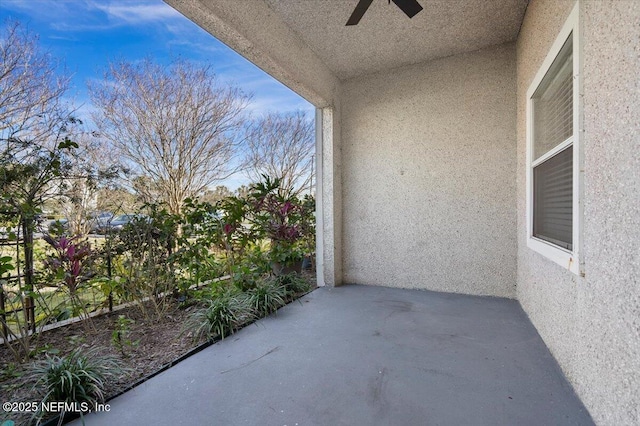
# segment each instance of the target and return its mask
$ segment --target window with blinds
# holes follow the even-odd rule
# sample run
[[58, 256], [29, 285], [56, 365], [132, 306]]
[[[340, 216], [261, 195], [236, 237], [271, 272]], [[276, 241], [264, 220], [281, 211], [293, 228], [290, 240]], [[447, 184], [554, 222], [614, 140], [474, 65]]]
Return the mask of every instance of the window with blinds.
[[572, 250], [573, 244], [573, 62], [572, 37], [570, 35], [532, 96], [533, 115], [533, 236], [568, 250]]
[[539, 238], [557, 245], [568, 250], [572, 250], [572, 245], [573, 171], [573, 151], [571, 146], [534, 168], [533, 179], [533, 203], [534, 207], [533, 218], [533, 235]]

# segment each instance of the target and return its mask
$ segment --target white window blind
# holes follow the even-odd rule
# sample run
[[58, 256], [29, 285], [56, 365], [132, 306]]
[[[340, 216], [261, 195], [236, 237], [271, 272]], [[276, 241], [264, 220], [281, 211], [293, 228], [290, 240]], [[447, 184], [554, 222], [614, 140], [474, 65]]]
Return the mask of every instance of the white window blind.
[[536, 91], [533, 96], [534, 120], [534, 161], [573, 135], [573, 60], [571, 41], [571, 36], [565, 44]]

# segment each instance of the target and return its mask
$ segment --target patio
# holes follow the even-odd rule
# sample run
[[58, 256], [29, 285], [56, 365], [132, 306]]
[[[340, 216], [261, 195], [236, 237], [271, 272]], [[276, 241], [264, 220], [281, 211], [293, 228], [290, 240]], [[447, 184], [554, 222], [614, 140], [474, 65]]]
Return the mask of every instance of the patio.
[[564, 377], [559, 367], [517, 301], [508, 299], [357, 285], [320, 289], [283, 308], [277, 313], [204, 350], [110, 402], [112, 411], [86, 416], [87, 425], [137, 424], [208, 425], [406, 425], [417, 424], [450, 425], [534, 425], [547, 424], [580, 425], [593, 424], [590, 416]]

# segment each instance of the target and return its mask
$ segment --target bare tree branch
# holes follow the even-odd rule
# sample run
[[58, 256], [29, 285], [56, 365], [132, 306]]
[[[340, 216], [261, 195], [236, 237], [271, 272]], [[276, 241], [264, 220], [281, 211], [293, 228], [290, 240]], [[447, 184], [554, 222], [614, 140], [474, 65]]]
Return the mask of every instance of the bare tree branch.
[[[16, 139], [29, 140], [35, 143], [52, 143], [52, 135], [59, 134], [61, 118], [69, 116], [66, 106], [62, 104], [62, 96], [69, 89], [70, 76], [58, 74], [57, 65], [47, 53], [40, 50], [38, 46], [38, 37], [30, 34], [23, 30], [18, 21], [6, 21], [3, 33], [0, 37], [0, 140], [11, 142]], [[12, 154], [24, 148], [14, 145]], [[47, 148], [54, 149], [53, 145]]]
[[38, 37], [23, 30], [19, 22], [8, 20], [4, 26], [0, 39], [0, 186], [4, 203], [16, 206], [36, 204], [59, 192], [63, 174], [69, 166], [68, 160], [68, 149], [59, 149], [59, 144], [73, 135], [79, 121], [72, 117], [72, 112], [61, 99], [69, 87], [70, 77], [59, 73], [58, 64], [38, 47]]
[[244, 173], [255, 182], [261, 181], [261, 174], [280, 179], [284, 189], [297, 195], [306, 189], [310, 189], [312, 178], [312, 165], [314, 149], [314, 123], [301, 112], [296, 113], [282, 114], [272, 113], [254, 122], [248, 129], [246, 138], [247, 148], [246, 161], [248, 166]]
[[98, 110], [93, 117], [102, 136], [110, 140], [119, 155], [129, 162], [132, 170], [151, 179], [172, 212], [179, 213], [182, 203], [186, 198], [195, 196], [233, 172], [231, 164], [236, 154], [238, 145], [236, 135], [243, 122], [244, 114], [249, 98], [238, 89], [220, 85], [209, 66], [198, 66], [186, 61], [176, 61], [168, 68], [146, 60], [138, 64], [124, 63], [111, 64], [103, 82], [90, 86], [91, 99]]

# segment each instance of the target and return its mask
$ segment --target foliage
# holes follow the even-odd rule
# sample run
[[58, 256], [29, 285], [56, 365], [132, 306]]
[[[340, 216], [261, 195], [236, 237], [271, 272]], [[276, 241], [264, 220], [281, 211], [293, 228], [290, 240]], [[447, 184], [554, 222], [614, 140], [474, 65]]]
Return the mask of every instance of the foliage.
[[241, 256], [249, 243], [255, 240], [252, 230], [244, 224], [248, 218], [249, 212], [249, 207], [246, 199], [235, 196], [230, 196], [218, 203], [217, 206], [221, 211], [220, 218], [220, 230], [222, 239], [220, 247], [226, 251], [228, 256], [235, 254]]
[[281, 307], [285, 305], [287, 293], [286, 289], [275, 281], [263, 281], [254, 288], [247, 291], [246, 296], [249, 304], [257, 317], [263, 317], [275, 312]]
[[242, 326], [253, 319], [253, 315], [252, 310], [247, 301], [247, 298], [237, 294], [228, 292], [213, 299], [207, 301], [205, 307], [197, 310], [192, 314], [187, 322], [186, 329], [192, 333], [196, 341], [218, 337], [222, 339], [232, 334]]
[[[17, 288], [5, 293], [11, 306], [24, 306], [25, 321], [13, 314], [15, 339], [23, 339], [20, 357], [32, 352], [30, 337], [38, 325], [77, 314], [82, 309], [88, 318], [87, 304], [79, 293], [99, 286], [108, 296], [137, 301], [144, 310], [149, 300], [153, 309], [146, 316], [162, 315], [168, 295], [186, 296], [192, 287], [204, 285], [225, 272], [232, 276], [235, 287], [245, 291], [255, 289], [273, 261], [288, 262], [313, 251], [305, 241], [309, 221], [301, 200], [293, 195], [289, 177], [270, 180], [239, 190], [236, 196], [221, 186], [208, 194], [215, 205], [190, 200], [227, 172], [226, 166], [238, 143], [229, 136], [241, 124], [248, 97], [233, 87], [220, 87], [210, 69], [178, 60], [167, 69], [149, 61], [138, 64], [113, 64], [106, 74], [106, 84], [92, 87], [92, 97], [98, 107], [96, 116], [100, 132], [82, 132], [82, 124], [63, 101], [70, 79], [58, 70], [55, 62], [38, 48], [38, 40], [15, 23], [9, 23], [0, 41], [0, 181], [1, 221], [18, 229], [9, 233], [21, 246], [14, 259], [3, 261], [3, 266], [17, 268]], [[85, 233], [87, 223], [86, 200], [118, 174], [103, 143], [109, 141], [125, 159], [144, 173], [135, 180], [140, 193], [146, 187], [150, 201], [165, 201], [164, 207], [154, 204], [145, 206], [148, 212], [116, 234], [108, 235], [104, 246], [97, 251], [77, 237], [66, 236], [73, 227]], [[54, 251], [36, 266], [33, 237], [42, 206], [53, 197], [75, 207], [67, 213], [67, 227], [45, 238]], [[36, 269], [44, 267], [49, 273], [46, 278], [66, 291], [74, 307], [71, 311], [64, 301], [50, 308], [38, 291], [43, 288]], [[294, 131], [308, 145], [309, 122], [298, 120], [300, 132]], [[61, 295], [48, 292], [46, 297], [52, 302]], [[281, 129], [274, 117], [269, 128]], [[43, 302], [36, 313], [37, 298]], [[97, 255], [107, 260], [95, 263]], [[159, 152], [175, 154], [153, 156]], [[98, 276], [98, 265], [104, 268]]]
[[[39, 339], [40, 335], [39, 331], [45, 323], [43, 322], [36, 328], [36, 332], [33, 334], [31, 325], [22, 315], [30, 303], [34, 303], [37, 293], [33, 291], [25, 292], [3, 289], [7, 311], [2, 313], [6, 315], [0, 316], [0, 327], [2, 327], [2, 331], [6, 330], [8, 335], [4, 340], [4, 345], [12, 354], [16, 362], [22, 362], [27, 360], [31, 357]], [[22, 309], [14, 309], [19, 307], [26, 307]]]
[[80, 241], [78, 236], [70, 237], [64, 236], [55, 237], [45, 234], [43, 238], [54, 250], [55, 254], [47, 257], [43, 265], [52, 272], [65, 285], [72, 296], [76, 294], [79, 286], [83, 282], [89, 279], [89, 272], [86, 264], [90, 261], [91, 247], [87, 241]]
[[309, 292], [311, 290], [311, 286], [307, 279], [297, 273], [288, 274], [280, 275], [271, 278], [275, 284], [283, 287], [286, 292], [287, 298], [293, 298], [305, 293]]
[[[7, 256], [0, 256], [0, 279], [8, 272], [14, 270], [15, 266], [13, 264], [13, 260], [11, 257]], [[3, 285], [7, 282], [3, 279], [0, 283], [1, 284]]]
[[5, 367], [0, 370], [0, 380], [3, 380], [13, 378], [19, 378], [23, 376], [24, 372], [21, 368], [19, 368], [17, 363], [10, 362], [5, 365]]
[[[16, 269], [16, 261], [10, 256], [0, 256], [0, 298], [3, 299], [3, 304], [0, 308], [0, 336], [3, 340], [4, 345], [12, 354], [17, 362], [26, 361], [38, 351], [37, 344], [40, 336], [39, 331], [46, 323], [46, 319], [50, 317], [45, 298], [37, 289], [26, 291], [15, 285], [17, 279], [9, 274]], [[37, 318], [32, 327], [24, 314], [28, 309], [29, 304], [45, 307], [41, 318]], [[18, 268], [17, 273], [21, 273]], [[34, 328], [36, 332], [32, 332]]]
[[[51, 194], [51, 188], [57, 186], [58, 190], [63, 186], [55, 184], [62, 181], [70, 161], [70, 152], [78, 146], [66, 137], [51, 150], [31, 140], [22, 140], [12, 137], [1, 154], [0, 169], [0, 200], [6, 210], [0, 212], [5, 216], [17, 218], [20, 238], [16, 238], [16, 257], [23, 256], [18, 265], [23, 264], [22, 273], [18, 274], [18, 285], [26, 295], [28, 305], [33, 307], [34, 303], [29, 293], [34, 291], [36, 280], [34, 264], [34, 234], [37, 223], [36, 219], [41, 212], [40, 207], [47, 196]], [[25, 325], [33, 331], [35, 327], [35, 315], [32, 309], [26, 311], [27, 317]], [[61, 125], [59, 132], [66, 132], [66, 128]]]
[[214, 190], [207, 189], [201, 196], [201, 200], [209, 203], [213, 205], [214, 204], [234, 194], [226, 186], [222, 185], [217, 185]]
[[[70, 164], [66, 178], [62, 183], [64, 190], [50, 203], [55, 210], [60, 210], [67, 220], [66, 226], [72, 235], [87, 235], [96, 223], [96, 217], [91, 212], [95, 207], [94, 203], [101, 190], [109, 188], [117, 188], [117, 180], [121, 174], [128, 171], [117, 163], [118, 159], [112, 155], [110, 148], [105, 140], [99, 138], [95, 132], [81, 131], [74, 136], [74, 140], [78, 145], [73, 154], [73, 160]], [[126, 200], [122, 199], [110, 206], [115, 212], [119, 210]]]
[[[70, 78], [56, 71], [57, 64], [37, 49], [37, 41], [14, 23], [0, 41], [0, 221], [16, 250], [10, 257], [0, 253], [0, 283], [7, 306], [0, 319], [8, 331], [4, 342], [19, 363], [44, 354], [47, 358], [33, 369], [46, 401], [85, 401], [102, 399], [104, 380], [119, 371], [111, 358], [101, 359], [95, 351], [76, 350], [60, 358], [51, 347], [38, 347], [41, 328], [50, 323], [89, 312], [105, 301], [88, 299], [99, 290], [110, 302], [134, 301], [147, 320], [163, 316], [176, 296], [185, 307], [198, 302], [204, 306], [193, 314], [188, 325], [196, 339], [225, 338], [250, 321], [273, 312], [296, 295], [309, 291], [308, 283], [298, 275], [272, 275], [272, 264], [296, 261], [315, 252], [314, 197], [300, 197], [300, 188], [309, 186], [308, 166], [309, 156], [309, 122], [299, 122], [301, 150], [280, 151], [283, 169], [264, 169], [279, 179], [262, 176], [262, 181], [232, 193], [223, 186], [204, 194], [209, 203], [193, 199], [223, 176], [239, 142], [229, 137], [240, 125], [248, 98], [233, 87], [219, 87], [210, 69], [179, 61], [167, 69], [147, 61], [138, 65], [116, 64], [108, 71], [106, 85], [92, 88], [101, 132], [83, 132], [81, 123], [63, 102]], [[81, 240], [90, 223], [87, 204], [100, 190], [101, 203], [112, 211], [137, 212], [136, 219], [117, 232], [108, 231], [103, 243]], [[66, 207], [64, 225], [45, 237], [49, 250], [39, 258], [35, 235], [45, 206]], [[130, 192], [118, 188], [113, 181], [122, 170], [112, 162], [114, 151], [143, 174], [133, 177], [130, 187], [148, 203], [141, 207]], [[120, 315], [113, 326], [112, 343], [123, 355], [137, 343], [131, 337], [132, 320]], [[104, 141], [115, 145], [113, 153], [105, 148]], [[289, 162], [288, 153], [298, 157], [299, 163]], [[232, 280], [217, 280], [222, 275], [229, 275]], [[13, 270], [18, 277], [8, 278]]]
[[250, 289], [255, 288], [260, 279], [272, 270], [268, 249], [264, 244], [252, 243], [247, 248], [242, 256], [233, 267], [231, 276], [233, 284], [241, 291], [246, 291]]
[[301, 216], [300, 223], [301, 239], [300, 243], [306, 255], [311, 256], [316, 251], [316, 222], [315, 218], [316, 206], [315, 198], [311, 195], [307, 194], [301, 199], [301, 208], [300, 212]]
[[304, 243], [304, 237], [312, 234], [313, 216], [308, 207], [311, 201], [304, 203], [287, 189], [282, 187], [280, 179], [263, 176], [263, 181], [253, 185], [250, 200], [252, 227], [259, 236], [270, 240], [271, 244], [270, 252], [272, 261], [284, 264], [301, 261], [309, 245]]
[[97, 199], [97, 204], [98, 210], [113, 212], [114, 214], [131, 212], [135, 211], [139, 211], [143, 204], [137, 204], [135, 195], [131, 192], [121, 187], [111, 180], [107, 182], [108, 184], [106, 188], [102, 185], [98, 188]]
[[127, 356], [125, 349], [134, 347], [138, 345], [139, 341], [133, 341], [131, 338], [131, 332], [130, 327], [136, 322], [131, 319], [123, 315], [119, 315], [115, 323], [114, 329], [112, 333], [111, 340], [113, 345], [121, 352], [123, 356]]
[[183, 295], [193, 286], [198, 286], [222, 275], [224, 271], [222, 266], [213, 250], [220, 245], [221, 226], [216, 208], [210, 203], [187, 199], [181, 218], [181, 231], [177, 237], [177, 249], [171, 258], [177, 268], [178, 288]]
[[[246, 251], [254, 252], [257, 242], [255, 233], [247, 224], [249, 210], [246, 200], [237, 196], [230, 196], [216, 203], [214, 213], [209, 215], [211, 224], [207, 233], [211, 239], [211, 247], [221, 251], [225, 272], [235, 280], [241, 275], [243, 271], [252, 272], [252, 266], [246, 263]], [[245, 287], [245, 283], [239, 283], [241, 288]], [[242, 281], [246, 281], [243, 276]]]
[[114, 274], [118, 277], [110, 283], [117, 283], [121, 288], [122, 296], [127, 300], [134, 301], [146, 318], [156, 318], [162, 316], [167, 310], [169, 305], [167, 297], [173, 293], [176, 288], [176, 273], [172, 259], [172, 254], [175, 248], [179, 218], [157, 205], [146, 206], [149, 212], [148, 216], [139, 215], [114, 236], [113, 247], [113, 252], [118, 254], [121, 259], [115, 264], [120, 269]]
[[[36, 317], [36, 320], [57, 321], [66, 319], [73, 316], [78, 316], [82, 317], [84, 325], [90, 329], [94, 329], [90, 314], [90, 306], [78, 292], [91, 284], [90, 280], [94, 274], [92, 267], [92, 251], [89, 242], [85, 240], [80, 240], [80, 236], [68, 237], [64, 235], [56, 237], [46, 234], [42, 238], [53, 248], [54, 253], [46, 257], [43, 262], [44, 267], [49, 271], [49, 281], [57, 284], [59, 289], [68, 296], [57, 307], [52, 304], [45, 304], [42, 318]], [[67, 300], [71, 305], [71, 311], [67, 304]], [[57, 292], [50, 294], [55, 297]]]
[[11, 305], [23, 308], [24, 322], [15, 311], [11, 317], [15, 322], [9, 333], [14, 340], [13, 344], [6, 343], [17, 359], [28, 358], [38, 337], [32, 334], [36, 331], [36, 274], [34, 262], [34, 235], [43, 203], [48, 199], [63, 192], [78, 144], [73, 140], [81, 121], [74, 117], [70, 109], [63, 100], [69, 86], [70, 77], [59, 72], [58, 66], [48, 54], [39, 48], [37, 37], [23, 30], [19, 23], [9, 21], [0, 37], [0, 220], [15, 222], [17, 230], [9, 234], [16, 240], [15, 265], [18, 273], [13, 294], [8, 296]]
[[87, 350], [77, 348], [65, 356], [47, 355], [45, 359], [34, 363], [29, 374], [35, 382], [35, 386], [41, 390], [43, 403], [49, 402], [86, 403], [92, 404], [104, 401], [104, 390], [106, 379], [113, 379], [124, 372], [115, 358], [99, 355], [99, 348]]

